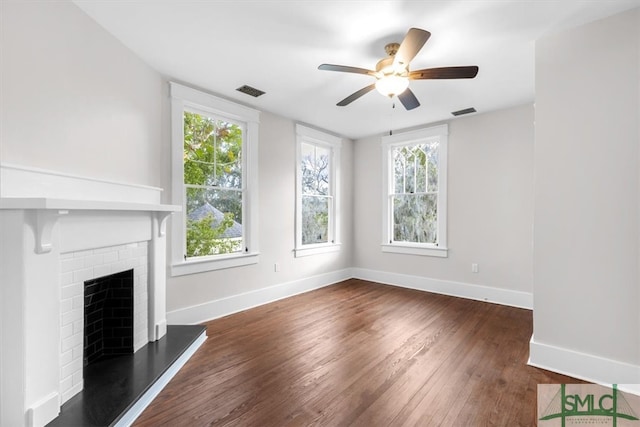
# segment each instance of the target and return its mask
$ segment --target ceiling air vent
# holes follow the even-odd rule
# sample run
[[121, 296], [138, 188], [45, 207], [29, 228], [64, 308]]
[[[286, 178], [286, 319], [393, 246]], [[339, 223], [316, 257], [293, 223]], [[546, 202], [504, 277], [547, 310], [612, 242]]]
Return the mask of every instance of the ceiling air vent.
[[468, 108], [461, 110], [456, 111], [451, 113], [453, 116], [458, 116], [473, 113], [477, 112], [475, 108], [471, 107], [472, 108]]
[[244, 85], [236, 89], [238, 91], [257, 98], [258, 97], [264, 94], [265, 94], [265, 92], [247, 85]]

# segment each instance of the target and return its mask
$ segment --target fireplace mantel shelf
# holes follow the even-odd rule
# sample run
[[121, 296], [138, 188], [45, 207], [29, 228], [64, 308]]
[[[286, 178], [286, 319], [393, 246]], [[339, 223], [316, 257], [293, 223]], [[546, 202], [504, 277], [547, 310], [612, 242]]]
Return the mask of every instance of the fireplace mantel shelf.
[[174, 205], [141, 203], [118, 201], [85, 200], [75, 199], [38, 198], [0, 197], [0, 210], [32, 210], [36, 212], [36, 253], [49, 253], [52, 248], [52, 231], [60, 216], [66, 215], [73, 211], [127, 212], [147, 212], [158, 218], [158, 233], [162, 238], [166, 233], [166, 218], [173, 213], [181, 211], [181, 206]]
[[49, 198], [30, 198], [6, 197], [0, 199], [0, 209], [37, 210], [65, 211], [72, 210], [96, 210], [119, 211], [133, 211], [164, 212], [169, 213], [181, 211], [181, 206], [164, 204], [154, 204], [114, 201], [86, 200]]

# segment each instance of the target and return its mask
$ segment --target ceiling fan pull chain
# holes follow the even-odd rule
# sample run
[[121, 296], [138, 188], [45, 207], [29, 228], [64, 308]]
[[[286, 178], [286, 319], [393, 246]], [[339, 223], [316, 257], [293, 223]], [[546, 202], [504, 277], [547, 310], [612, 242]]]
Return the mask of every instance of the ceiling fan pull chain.
[[390, 115], [390, 126], [389, 135], [390, 137], [393, 133], [392, 134], [393, 120], [393, 110], [395, 110], [395, 102], [392, 102], [392, 111]]

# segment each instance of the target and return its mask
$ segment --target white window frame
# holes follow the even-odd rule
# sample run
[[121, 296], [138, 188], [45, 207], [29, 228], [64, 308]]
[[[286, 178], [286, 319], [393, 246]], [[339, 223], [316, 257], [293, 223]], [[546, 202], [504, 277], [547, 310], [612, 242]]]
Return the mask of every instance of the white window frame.
[[[340, 184], [341, 138], [296, 123], [296, 240], [294, 252], [295, 256], [299, 257], [339, 251], [341, 246], [340, 237]], [[329, 190], [332, 202], [329, 207], [328, 242], [313, 244], [302, 244], [302, 149], [303, 143], [324, 147], [330, 149]]]
[[[440, 257], [448, 257], [447, 236], [447, 167], [448, 137], [448, 125], [446, 124], [408, 132], [400, 133], [382, 137], [383, 184], [382, 241], [381, 248], [383, 252]], [[421, 143], [427, 143], [438, 141], [438, 187], [437, 210], [437, 226], [438, 240], [437, 244], [425, 243], [398, 242], [393, 241], [392, 206], [390, 198], [393, 190], [394, 176], [393, 159], [391, 153], [394, 148]]]
[[[172, 82], [170, 82], [171, 110], [171, 141], [172, 181], [172, 203], [183, 207], [182, 212], [172, 215], [171, 224], [171, 255], [170, 272], [171, 276], [178, 276], [247, 265], [258, 263], [259, 258], [258, 235], [258, 149], [259, 111], [217, 97], [207, 93]], [[183, 161], [184, 139], [184, 110], [200, 112], [241, 124], [243, 128], [242, 166], [243, 174], [243, 236], [246, 250], [243, 252], [185, 259], [186, 247], [186, 199], [184, 187], [184, 165]]]

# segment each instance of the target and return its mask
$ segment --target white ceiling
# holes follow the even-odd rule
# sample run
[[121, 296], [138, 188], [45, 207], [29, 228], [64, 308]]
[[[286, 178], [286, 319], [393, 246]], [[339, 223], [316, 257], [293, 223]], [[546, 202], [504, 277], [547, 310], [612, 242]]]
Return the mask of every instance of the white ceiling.
[[[474, 106], [479, 113], [534, 101], [534, 41], [542, 36], [640, 6], [640, 0], [562, 1], [425, 1], [237, 0], [229, 1], [215, 0], [74, 0], [78, 6], [155, 69], [170, 79], [205, 89], [220, 96], [353, 139], [452, 118], [450, 112]], [[372, 69], [384, 55], [384, 44], [391, 42], [401, 42], [410, 26], [431, 31], [431, 37], [412, 62], [411, 69], [460, 65], [478, 65], [480, 70], [476, 79], [412, 81], [410, 86], [422, 105], [411, 111], [373, 91], [344, 108], [335, 103], [375, 80], [370, 76], [317, 70], [319, 63], [330, 63]], [[234, 90], [246, 83], [267, 93], [255, 99]]]

